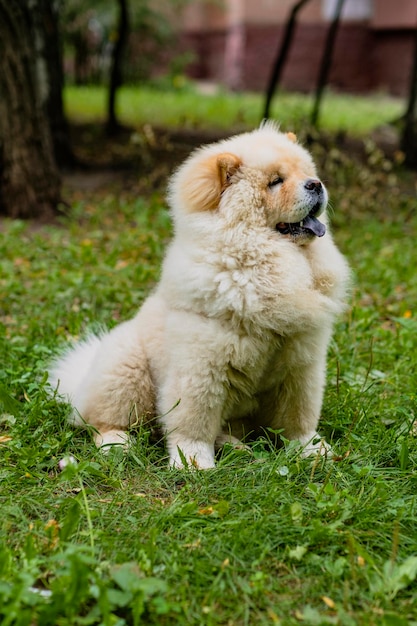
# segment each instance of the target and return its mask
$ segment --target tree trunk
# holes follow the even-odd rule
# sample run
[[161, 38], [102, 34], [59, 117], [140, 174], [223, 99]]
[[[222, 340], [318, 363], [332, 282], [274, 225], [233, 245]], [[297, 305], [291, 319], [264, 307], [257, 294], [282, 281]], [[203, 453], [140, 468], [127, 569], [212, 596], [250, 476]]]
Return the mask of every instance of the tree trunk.
[[311, 123], [313, 127], [317, 127], [322, 97], [328, 78], [333, 57], [334, 46], [339, 25], [341, 13], [344, 5], [344, 0], [338, 0], [337, 3], [333, 19], [329, 28], [320, 67], [319, 75], [317, 84], [315, 100], [311, 116]]
[[112, 134], [116, 132], [119, 126], [115, 110], [116, 89], [122, 84], [122, 64], [123, 54], [127, 39], [129, 27], [128, 20], [128, 15], [127, 0], [118, 0], [119, 8], [119, 21], [117, 31], [117, 38], [114, 47], [112, 57], [112, 62], [110, 78], [108, 105], [107, 134]]
[[38, 14], [42, 12], [42, 0], [0, 0], [0, 213], [15, 218], [29, 218], [36, 217], [48, 219], [55, 213], [60, 199], [60, 181], [53, 153], [53, 146], [49, 123], [46, 113], [49, 91], [47, 67], [41, 52], [45, 48], [44, 44], [45, 34], [38, 21]]
[[299, 0], [292, 8], [285, 26], [285, 30], [283, 39], [278, 51], [269, 82], [267, 90], [263, 118], [267, 120], [270, 116], [270, 109], [273, 96], [279, 84], [280, 78], [286, 61], [293, 37], [297, 14], [309, 0]]
[[70, 143], [68, 125], [64, 113], [62, 96], [64, 84], [62, 49], [59, 28], [58, 2], [49, 0], [41, 0], [42, 8], [42, 14], [38, 14], [39, 27], [45, 34], [43, 56], [47, 65], [48, 81], [49, 86], [46, 110], [51, 131], [54, 150], [55, 161], [59, 167], [72, 167], [76, 164]]
[[405, 154], [405, 161], [406, 165], [414, 169], [417, 169], [417, 27], [415, 33], [415, 37], [414, 54], [412, 70], [410, 82], [407, 110], [405, 116], [402, 138], [402, 148]]

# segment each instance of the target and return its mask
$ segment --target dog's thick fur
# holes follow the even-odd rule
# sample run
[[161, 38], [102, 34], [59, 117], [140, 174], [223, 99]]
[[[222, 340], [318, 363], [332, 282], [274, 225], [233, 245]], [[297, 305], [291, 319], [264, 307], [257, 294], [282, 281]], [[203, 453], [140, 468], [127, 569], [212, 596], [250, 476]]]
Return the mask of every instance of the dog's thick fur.
[[100, 337], [91, 336], [56, 361], [50, 374], [51, 383], [74, 406], [73, 423], [94, 426], [96, 445], [127, 442], [127, 429], [135, 422], [157, 417], [166, 437], [171, 466], [214, 467], [215, 444], [270, 428], [281, 432], [285, 438], [299, 440], [308, 452], [319, 450], [316, 430], [320, 415], [326, 370], [326, 354], [335, 316], [343, 310], [349, 272], [347, 264], [317, 216], [326, 224], [327, 191], [319, 180], [310, 154], [298, 144], [293, 133], [284, 134], [269, 122], [257, 130], [200, 148], [192, 154], [172, 177], [168, 194], [176, 233], [164, 259], [160, 282], [134, 318]]

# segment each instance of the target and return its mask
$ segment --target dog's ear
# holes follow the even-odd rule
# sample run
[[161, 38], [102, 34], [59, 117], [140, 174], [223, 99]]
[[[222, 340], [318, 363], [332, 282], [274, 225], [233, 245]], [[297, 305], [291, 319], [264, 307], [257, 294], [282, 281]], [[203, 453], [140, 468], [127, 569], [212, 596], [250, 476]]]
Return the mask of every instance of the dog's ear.
[[225, 188], [230, 184], [230, 180], [241, 164], [240, 158], [231, 153], [224, 153], [210, 156], [199, 160], [194, 163], [192, 169], [187, 171], [188, 176], [182, 191], [182, 195], [185, 201], [185, 207], [188, 211], [197, 212], [210, 210], [214, 210], [218, 207], [221, 195]]
[[222, 188], [221, 191], [230, 184], [230, 180], [233, 175], [241, 165], [241, 161], [234, 154], [228, 153], [223, 153], [217, 157], [217, 165], [220, 182]]
[[297, 136], [292, 132], [288, 132], [286, 135], [288, 139], [294, 143], [298, 142], [297, 141]]

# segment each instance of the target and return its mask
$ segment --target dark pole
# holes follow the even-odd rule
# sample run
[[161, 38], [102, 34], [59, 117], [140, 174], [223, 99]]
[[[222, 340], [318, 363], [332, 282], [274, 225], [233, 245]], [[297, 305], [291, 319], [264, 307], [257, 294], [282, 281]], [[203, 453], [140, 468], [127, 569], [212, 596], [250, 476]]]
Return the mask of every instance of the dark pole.
[[107, 131], [110, 135], [115, 132], [119, 126], [115, 111], [115, 101], [117, 88], [121, 85], [122, 79], [122, 57], [128, 34], [128, 15], [127, 0], [118, 0], [119, 10], [119, 17], [117, 37], [112, 56], [112, 64], [110, 78], [108, 105]]
[[298, 11], [310, 0], [299, 0], [292, 8], [286, 23], [284, 35], [282, 42], [278, 49], [278, 51], [268, 85], [263, 116], [264, 120], [270, 118], [270, 109], [273, 96], [276, 89], [279, 83], [281, 75], [290, 47], [293, 38], [293, 34], [296, 23], [296, 19]]
[[329, 28], [322, 57], [316, 91], [315, 100], [311, 116], [311, 123], [313, 127], [317, 126], [321, 102], [324, 89], [327, 83], [329, 73], [331, 66], [335, 41], [337, 32], [344, 3], [344, 0], [338, 0], [333, 19]]
[[415, 39], [413, 61], [410, 83], [408, 105], [405, 115], [402, 138], [402, 148], [405, 154], [405, 161], [408, 166], [412, 167], [416, 167], [417, 163], [417, 27], [415, 30]]

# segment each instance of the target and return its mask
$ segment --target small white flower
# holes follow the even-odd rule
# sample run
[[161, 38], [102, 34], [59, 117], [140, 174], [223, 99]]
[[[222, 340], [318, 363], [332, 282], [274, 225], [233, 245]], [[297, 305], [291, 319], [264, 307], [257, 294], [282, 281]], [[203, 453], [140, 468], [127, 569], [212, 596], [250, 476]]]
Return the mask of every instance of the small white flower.
[[77, 465], [77, 461], [74, 457], [70, 455], [63, 458], [59, 461], [58, 466], [61, 471], [65, 469], [66, 467], [70, 465], [75, 466]]
[[29, 590], [34, 593], [39, 595], [45, 598], [48, 598], [52, 596], [52, 591], [45, 589], [40, 589], [36, 587], [29, 587]]

